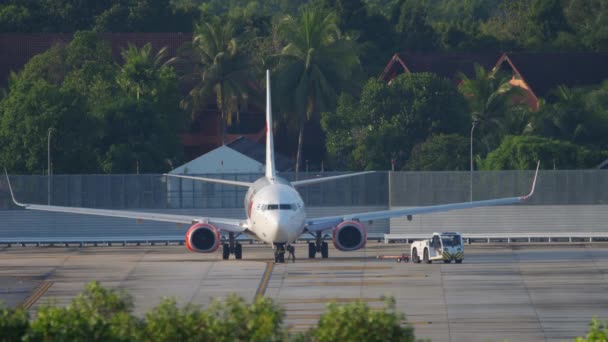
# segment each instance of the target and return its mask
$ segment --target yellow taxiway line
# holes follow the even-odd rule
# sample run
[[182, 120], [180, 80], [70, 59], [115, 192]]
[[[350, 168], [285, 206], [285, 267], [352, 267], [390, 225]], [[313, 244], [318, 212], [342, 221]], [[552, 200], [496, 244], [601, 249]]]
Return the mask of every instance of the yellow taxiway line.
[[266, 290], [271, 277], [274, 266], [274, 262], [267, 262], [265, 271], [259, 286], [256, 292], [256, 298], [259, 297], [264, 296]]
[[23, 309], [27, 310], [31, 308], [46, 292], [54, 283], [55, 282], [49, 281], [43, 281], [29, 297], [20, 305]]

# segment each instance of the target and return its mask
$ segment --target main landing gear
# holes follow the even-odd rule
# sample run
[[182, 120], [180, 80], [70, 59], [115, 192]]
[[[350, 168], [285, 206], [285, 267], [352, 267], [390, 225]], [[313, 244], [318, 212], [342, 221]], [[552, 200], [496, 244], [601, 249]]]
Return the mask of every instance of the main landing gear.
[[239, 260], [242, 259], [242, 246], [240, 243], [236, 242], [235, 238], [236, 238], [234, 233], [229, 233], [228, 242], [229, 243], [224, 243], [222, 247], [223, 247], [222, 254], [223, 260], [228, 260], [230, 255], [230, 254], [234, 254], [235, 259]]
[[323, 241], [323, 237], [321, 232], [317, 232], [315, 235], [315, 242], [309, 242], [308, 245], [309, 258], [311, 259], [315, 258], [316, 254], [316, 253], [320, 253], [322, 258], [328, 258], [328, 243]]
[[274, 251], [275, 263], [285, 263], [285, 251], [286, 251], [284, 243], [276, 243], [274, 244], [275, 248]]

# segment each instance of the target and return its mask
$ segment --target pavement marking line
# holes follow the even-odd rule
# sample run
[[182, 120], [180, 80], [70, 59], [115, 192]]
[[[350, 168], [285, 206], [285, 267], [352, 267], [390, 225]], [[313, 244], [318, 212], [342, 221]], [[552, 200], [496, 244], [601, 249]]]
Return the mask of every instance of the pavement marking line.
[[351, 266], [331, 266], [307, 267], [302, 267], [297, 269], [304, 270], [312, 270], [317, 272], [321, 271], [334, 270], [340, 270], [338, 271], [345, 270], [381, 270], [392, 269], [395, 267], [391, 266], [374, 266], [366, 265], [362, 266], [355, 265]]
[[36, 289], [20, 306], [21, 307], [26, 310], [29, 310], [33, 304], [35, 304], [54, 283], [55, 282], [49, 281], [42, 281], [40, 285]]
[[282, 304], [293, 304], [316, 303], [323, 303], [325, 304], [330, 302], [343, 303], [348, 303], [360, 301], [363, 302], [384, 302], [384, 299], [377, 297], [373, 298], [357, 297], [345, 297], [341, 298], [337, 297], [330, 297], [328, 298], [312, 298], [290, 299], [281, 299], [279, 302]]
[[312, 282], [298, 283], [294, 284], [290, 283], [288, 287], [307, 287], [316, 286], [320, 287], [324, 286], [328, 287], [341, 286], [377, 286], [394, 285], [394, 282], [380, 281], [325, 281], [321, 282]]
[[372, 278], [425, 278], [429, 277], [428, 274], [391, 274], [387, 275], [377, 274], [324, 274], [320, 275], [318, 274], [300, 275], [302, 274], [295, 275], [291, 275], [287, 272], [287, 279], [291, 280], [298, 279], [308, 279], [331, 278], [354, 278], [358, 279], [365, 278], [363, 279]]
[[272, 262], [267, 262], [263, 277], [262, 278], [259, 286], [256, 292], [256, 298], [259, 297], [264, 296], [267, 287], [274, 267], [274, 263]]

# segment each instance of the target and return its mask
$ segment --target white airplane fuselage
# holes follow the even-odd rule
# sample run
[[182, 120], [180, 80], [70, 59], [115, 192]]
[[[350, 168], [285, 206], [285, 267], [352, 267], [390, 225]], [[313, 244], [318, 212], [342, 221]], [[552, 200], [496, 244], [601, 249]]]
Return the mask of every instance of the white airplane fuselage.
[[250, 230], [257, 235], [260, 240], [271, 244], [280, 243], [291, 243], [297, 239], [303, 232], [306, 218], [304, 203], [298, 191], [287, 181], [277, 176], [271, 180], [263, 176], [255, 182], [249, 189], [245, 197], [245, 208]]

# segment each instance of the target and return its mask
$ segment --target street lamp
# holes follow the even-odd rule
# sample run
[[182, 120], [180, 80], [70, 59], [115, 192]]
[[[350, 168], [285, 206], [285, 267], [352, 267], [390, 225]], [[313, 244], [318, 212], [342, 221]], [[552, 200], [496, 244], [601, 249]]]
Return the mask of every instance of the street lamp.
[[473, 199], [473, 136], [474, 130], [477, 124], [478, 123], [475, 119], [472, 123], [471, 131], [470, 136], [470, 200], [472, 203]]
[[51, 154], [50, 150], [51, 140], [51, 134], [56, 130], [52, 127], [51, 126], [48, 130], [47, 145], [47, 161], [48, 165], [47, 172], [47, 202], [49, 206], [51, 203], [52, 186], [52, 182], [51, 161]]

